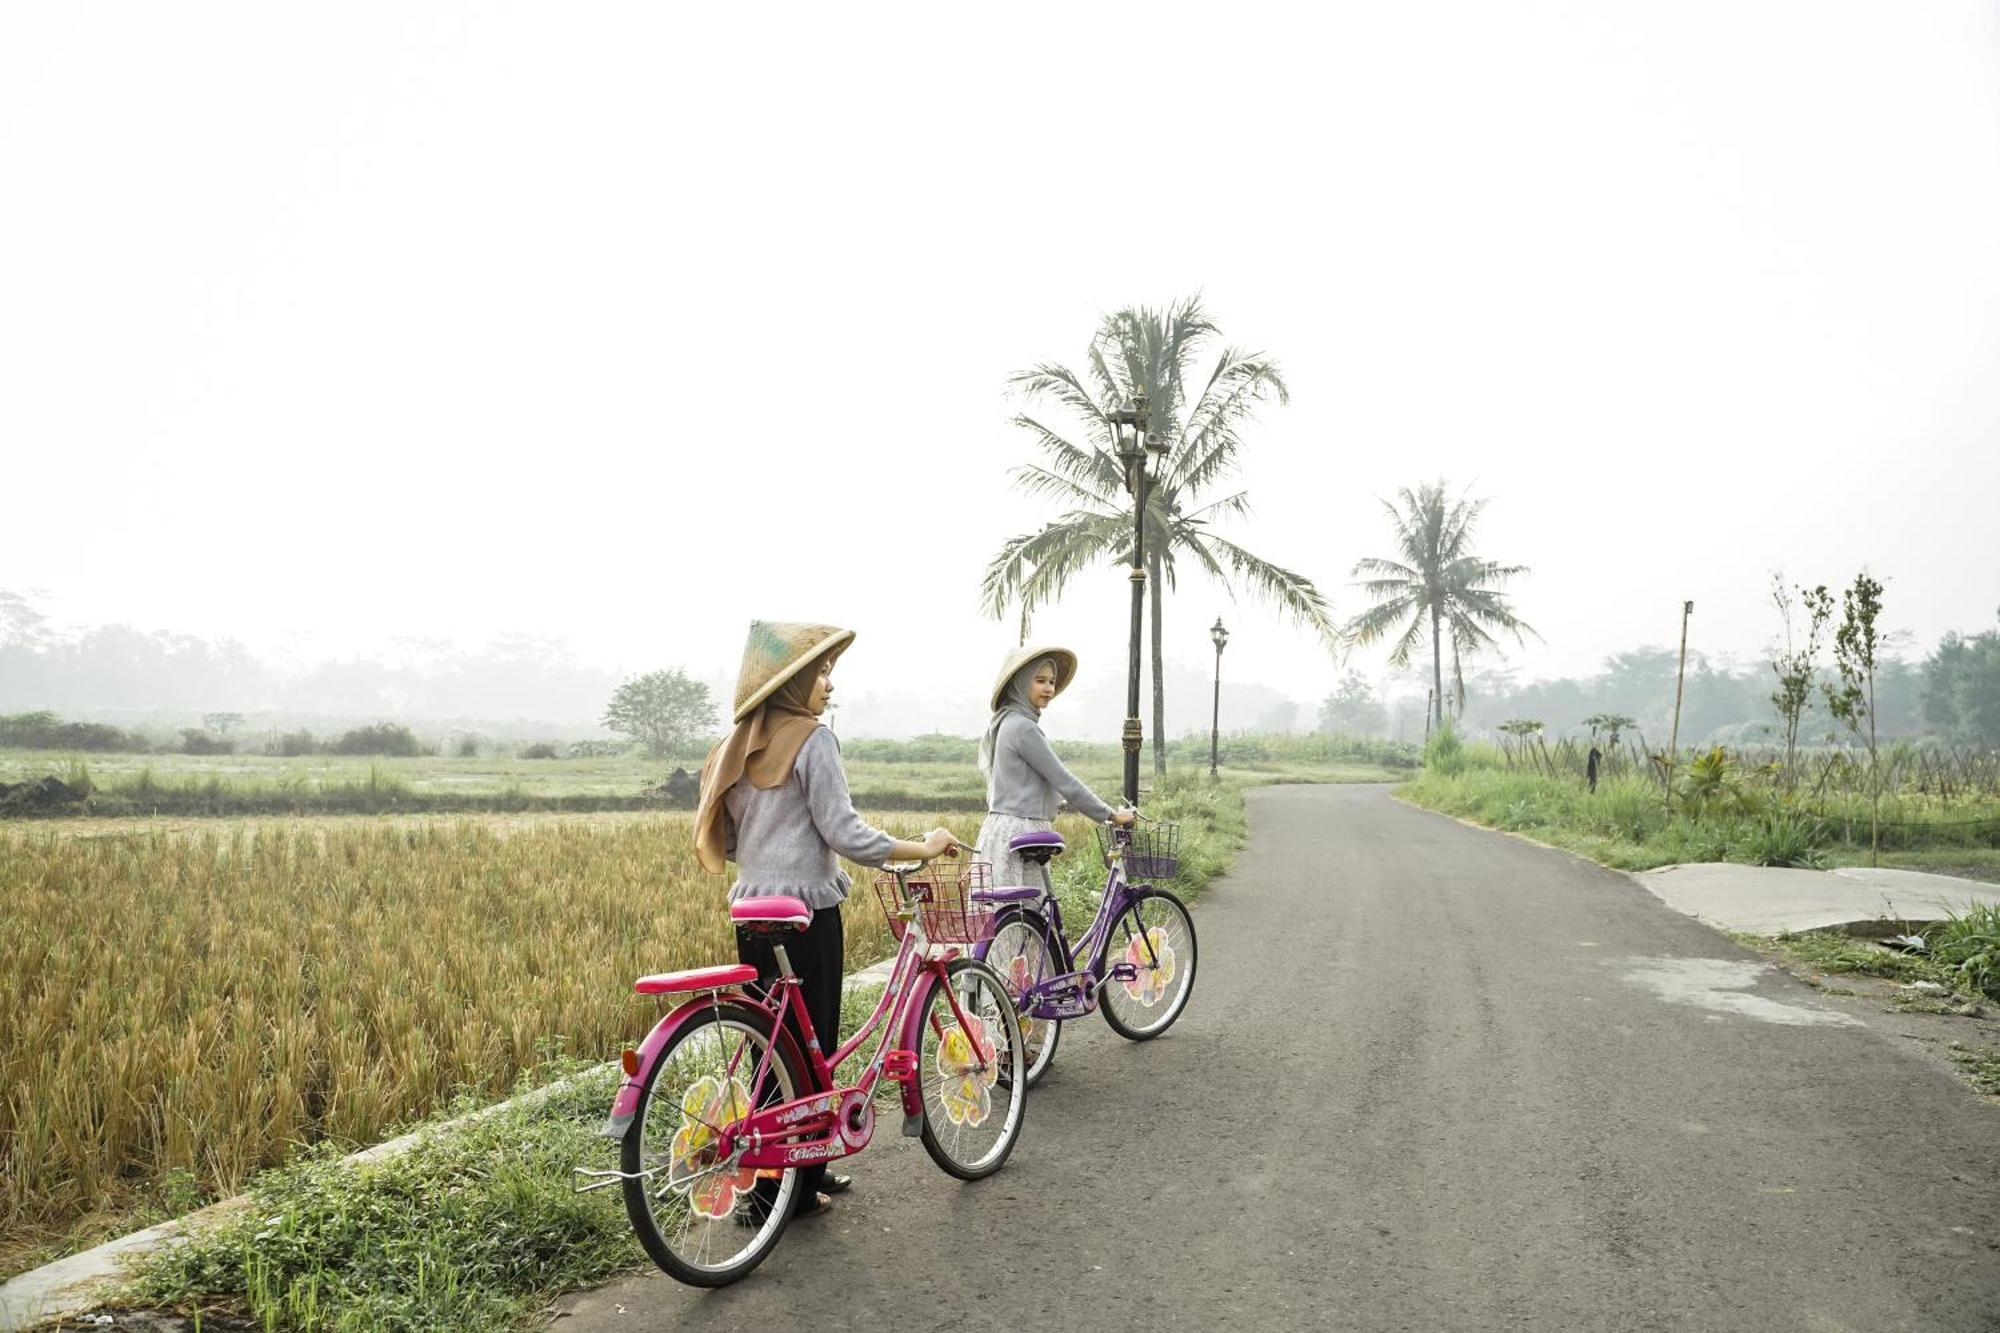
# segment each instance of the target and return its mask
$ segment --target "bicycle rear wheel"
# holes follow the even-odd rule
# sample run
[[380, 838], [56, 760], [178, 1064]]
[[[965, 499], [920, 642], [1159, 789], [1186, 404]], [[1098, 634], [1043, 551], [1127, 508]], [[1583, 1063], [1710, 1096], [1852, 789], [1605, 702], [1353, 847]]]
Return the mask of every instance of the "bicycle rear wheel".
[[1063, 967], [1047, 921], [1041, 913], [1026, 907], [1012, 907], [1001, 913], [984, 954], [984, 961], [1002, 977], [1016, 1006], [1026, 1070], [1026, 1086], [1033, 1088], [1052, 1063], [1062, 1034], [1062, 1020], [1032, 1018], [1022, 1002], [1028, 988], [1046, 981]]
[[761, 1085], [752, 1088], [763, 1053], [772, 1043], [768, 1013], [739, 1001], [725, 1001], [694, 1017], [660, 1054], [643, 1083], [638, 1112], [621, 1145], [621, 1169], [629, 1174], [652, 1170], [650, 1178], [623, 1181], [628, 1214], [642, 1246], [659, 1267], [682, 1283], [704, 1287], [726, 1286], [748, 1274], [776, 1247], [798, 1196], [798, 1170], [789, 1168], [762, 1180], [714, 1152], [715, 1130], [758, 1107], [804, 1095], [805, 1077], [780, 1046]]
[[985, 963], [962, 957], [946, 965], [946, 978], [932, 982], [919, 1010], [918, 1073], [924, 1110], [922, 1142], [934, 1161], [949, 1174], [964, 1180], [980, 1179], [1000, 1169], [1019, 1137], [1026, 1095], [1025, 1061], [1016, 1010], [1001, 976]]
[[1139, 889], [1130, 905], [1111, 926], [1106, 958], [1107, 967], [1129, 962], [1137, 973], [1132, 981], [1107, 980], [1100, 993], [1100, 1007], [1108, 1024], [1120, 1035], [1132, 1041], [1150, 1040], [1168, 1029], [1179, 1017], [1190, 995], [1196, 972], [1196, 939], [1192, 919], [1184, 905], [1170, 892], [1153, 888]]

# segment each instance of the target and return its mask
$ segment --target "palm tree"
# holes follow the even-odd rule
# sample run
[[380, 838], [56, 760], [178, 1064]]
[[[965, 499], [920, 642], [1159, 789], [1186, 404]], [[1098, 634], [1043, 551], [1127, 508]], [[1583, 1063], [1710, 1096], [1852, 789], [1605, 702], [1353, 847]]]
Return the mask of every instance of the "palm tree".
[[1465, 703], [1463, 659], [1497, 645], [1491, 631], [1510, 632], [1518, 643], [1535, 630], [1514, 615], [1500, 586], [1528, 572], [1525, 566], [1501, 564], [1475, 556], [1471, 549], [1472, 530], [1485, 501], [1463, 498], [1449, 502], [1442, 480], [1398, 491], [1400, 505], [1383, 502], [1395, 528], [1399, 560], [1365, 558], [1355, 564], [1353, 574], [1373, 576], [1358, 583], [1377, 604], [1352, 619], [1347, 631], [1358, 646], [1368, 644], [1401, 630], [1388, 660], [1397, 667], [1406, 666], [1428, 627], [1433, 663], [1433, 724], [1442, 725], [1444, 693], [1443, 653], [1449, 642], [1459, 712]]
[[1083, 374], [1050, 362], [1012, 376], [1009, 382], [1030, 400], [1062, 406], [1082, 428], [1074, 439], [1024, 411], [1012, 420], [1031, 435], [1042, 460], [1014, 470], [1014, 480], [1025, 491], [1054, 498], [1068, 507], [1040, 530], [1008, 540], [988, 565], [982, 581], [982, 601], [996, 620], [1017, 606], [1023, 638], [1034, 609], [1055, 599], [1074, 576], [1114, 561], [1130, 566], [1133, 520], [1108, 413], [1141, 393], [1148, 400], [1151, 426], [1168, 447], [1164, 458], [1152, 465], [1146, 510], [1145, 554], [1150, 588], [1154, 760], [1156, 773], [1164, 773], [1163, 597], [1186, 561], [1231, 588], [1239, 581], [1336, 645], [1339, 635], [1326, 600], [1306, 577], [1265, 560], [1213, 530], [1216, 520], [1248, 514], [1246, 491], [1210, 498], [1211, 492], [1237, 471], [1243, 446], [1240, 430], [1266, 400], [1289, 401], [1277, 364], [1265, 356], [1225, 346], [1189, 403], [1195, 363], [1218, 332], [1195, 296], [1160, 310], [1135, 306], [1106, 317], [1090, 344]]

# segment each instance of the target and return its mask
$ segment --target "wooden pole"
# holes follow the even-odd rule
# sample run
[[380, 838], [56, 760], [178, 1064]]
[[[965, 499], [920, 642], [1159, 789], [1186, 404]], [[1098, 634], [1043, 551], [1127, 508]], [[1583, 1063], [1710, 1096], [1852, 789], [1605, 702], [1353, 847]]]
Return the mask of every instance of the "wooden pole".
[[1693, 604], [1691, 600], [1684, 602], [1675, 706], [1670, 737], [1670, 743], [1666, 758], [1665, 802], [1664, 809], [1670, 816], [1672, 805], [1672, 777], [1677, 755], [1678, 726], [1683, 697], [1688, 620], [1691, 615]]

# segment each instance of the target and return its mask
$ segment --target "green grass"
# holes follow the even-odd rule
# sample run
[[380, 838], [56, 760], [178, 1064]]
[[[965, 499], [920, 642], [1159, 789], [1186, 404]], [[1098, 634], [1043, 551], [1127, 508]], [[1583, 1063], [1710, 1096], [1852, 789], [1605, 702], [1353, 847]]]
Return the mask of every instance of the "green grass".
[[2000, 1057], [1987, 1052], [1976, 1051], [1954, 1044], [1946, 1053], [1980, 1092], [1990, 1096], [2000, 1096]]
[[532, 1109], [513, 1105], [480, 1121], [428, 1134], [415, 1148], [386, 1162], [353, 1166], [323, 1148], [255, 1179], [248, 1207], [185, 1245], [158, 1254], [142, 1265], [128, 1295], [130, 1303], [190, 1311], [233, 1308], [269, 1328], [312, 1330], [488, 1330], [518, 1326], [552, 1295], [638, 1265], [643, 1260], [614, 1189], [580, 1197], [571, 1191], [570, 1167], [602, 1156], [601, 1127], [615, 1086], [615, 1071], [604, 1066], [581, 1075]]
[[1741, 941], [1753, 947], [1777, 950], [1811, 969], [1828, 974], [1855, 974], [1873, 976], [1901, 982], [1930, 981], [1952, 990], [1969, 993], [1963, 976], [1955, 969], [1926, 956], [1903, 953], [1835, 931], [1824, 930], [1777, 937], [1741, 936]]
[[[1453, 772], [1429, 768], [1397, 790], [1399, 795], [1422, 806], [1569, 849], [1617, 869], [1640, 870], [1671, 864], [1712, 861], [1788, 865], [1867, 864], [1867, 825], [1822, 819], [1755, 796], [1740, 807], [1690, 811], [1684, 802], [1666, 812], [1657, 782], [1629, 775], [1606, 779], [1593, 794], [1580, 781], [1462, 760]], [[1924, 827], [1934, 829], [1938, 845], [1885, 850], [1882, 863], [1924, 868], [1947, 865], [1991, 869], [2000, 866], [2000, 850], [1965, 841], [1981, 819], [1992, 819], [2000, 829], [2000, 808], [1988, 802], [1946, 810], [1915, 799], [1884, 802], [1885, 816], [1896, 815], [1901, 842], [1920, 841]]]

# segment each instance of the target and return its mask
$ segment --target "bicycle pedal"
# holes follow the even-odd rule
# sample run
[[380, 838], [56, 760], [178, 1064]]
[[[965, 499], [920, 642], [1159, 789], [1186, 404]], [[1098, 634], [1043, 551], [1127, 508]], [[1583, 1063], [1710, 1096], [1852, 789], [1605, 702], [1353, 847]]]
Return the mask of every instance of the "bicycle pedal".
[[903, 1049], [896, 1049], [885, 1054], [883, 1069], [884, 1077], [899, 1083], [910, 1084], [918, 1077], [918, 1058], [915, 1052]]
[[1109, 973], [1109, 980], [1120, 982], [1132, 982], [1137, 980], [1138, 972], [1136, 965], [1128, 962], [1118, 962], [1111, 967]]

